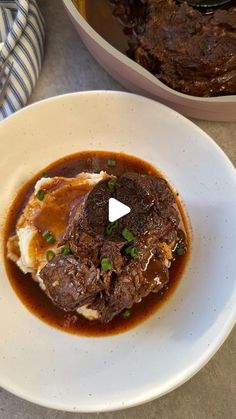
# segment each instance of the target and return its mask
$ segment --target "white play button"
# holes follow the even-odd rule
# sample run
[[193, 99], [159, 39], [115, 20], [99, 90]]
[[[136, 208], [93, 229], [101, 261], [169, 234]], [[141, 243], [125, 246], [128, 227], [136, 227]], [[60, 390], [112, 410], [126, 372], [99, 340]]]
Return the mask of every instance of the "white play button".
[[113, 222], [119, 219], [128, 214], [131, 210], [129, 207], [121, 202], [114, 198], [110, 198], [109, 201], [109, 215], [108, 217], [110, 222]]

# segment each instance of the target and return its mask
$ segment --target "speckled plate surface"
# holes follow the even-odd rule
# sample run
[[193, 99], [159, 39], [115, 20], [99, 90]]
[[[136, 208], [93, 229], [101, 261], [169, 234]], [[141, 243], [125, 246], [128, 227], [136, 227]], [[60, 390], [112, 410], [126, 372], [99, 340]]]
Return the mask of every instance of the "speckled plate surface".
[[181, 196], [191, 221], [193, 238], [191, 257], [184, 275], [176, 291], [169, 300], [153, 317], [129, 332], [111, 337], [99, 338], [89, 338], [71, 335], [52, 328], [35, 317], [23, 306], [12, 289], [6, 276], [1, 255], [0, 279], [0, 386], [26, 399], [45, 406], [70, 411], [90, 412], [120, 409], [139, 404], [167, 393], [186, 381], [206, 363], [221, 345], [234, 325], [236, 312], [235, 259], [236, 237], [236, 171], [225, 155], [207, 135], [192, 123], [177, 113], [153, 101], [134, 95], [110, 92], [87, 92], [54, 98], [24, 109], [0, 124], [0, 185], [1, 193], [0, 216], [2, 229], [7, 208], [19, 186], [43, 167], [62, 156], [79, 151], [92, 149], [122, 151], [139, 156], [152, 163], [164, 173]]

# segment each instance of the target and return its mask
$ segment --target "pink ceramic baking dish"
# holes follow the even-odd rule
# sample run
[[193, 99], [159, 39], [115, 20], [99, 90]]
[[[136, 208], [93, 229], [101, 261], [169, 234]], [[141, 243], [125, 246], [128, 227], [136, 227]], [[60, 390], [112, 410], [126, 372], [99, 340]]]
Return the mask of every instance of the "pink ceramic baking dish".
[[106, 71], [129, 90], [154, 99], [165, 104], [183, 114], [189, 117], [218, 121], [236, 121], [236, 95], [207, 98], [196, 97], [180, 93], [168, 87], [142, 67], [117, 50], [101, 37], [86, 21], [74, 5], [71, 0], [62, 0], [75, 27], [79, 33], [84, 43], [95, 58]]

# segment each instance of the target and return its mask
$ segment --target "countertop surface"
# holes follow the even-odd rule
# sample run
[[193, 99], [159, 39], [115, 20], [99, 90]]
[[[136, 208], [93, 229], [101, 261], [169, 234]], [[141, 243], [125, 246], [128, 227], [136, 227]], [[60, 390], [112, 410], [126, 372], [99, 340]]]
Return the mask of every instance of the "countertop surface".
[[[235, 366], [236, 334], [235, 329], [218, 352], [204, 368], [190, 380], [178, 389], [159, 399], [144, 405], [115, 413], [82, 414], [59, 412], [34, 405], [10, 394], [4, 390], [0, 388], [0, 419], [122, 419], [224, 419], [231, 419], [236, 418], [236, 371]], [[31, 103], [55, 95], [76, 91], [105, 89], [106, 90], [125, 90], [106, 73], [94, 60], [84, 46], [68, 18], [61, 2], [57, 0], [37, 0], [46, 19], [47, 29], [47, 46], [44, 64], [41, 75], [31, 99]], [[202, 121], [193, 121], [209, 134], [225, 152], [236, 166], [236, 123], [221, 123]]]

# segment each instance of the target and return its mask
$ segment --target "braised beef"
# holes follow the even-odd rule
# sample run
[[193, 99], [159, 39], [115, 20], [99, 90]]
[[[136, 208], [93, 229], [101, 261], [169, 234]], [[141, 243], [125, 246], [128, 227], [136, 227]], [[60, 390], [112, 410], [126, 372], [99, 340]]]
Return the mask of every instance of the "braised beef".
[[140, 175], [136, 173], [128, 173], [120, 177], [117, 187], [116, 197], [131, 208], [131, 212], [127, 216], [120, 220], [120, 232], [126, 226], [138, 237], [148, 232], [152, 232], [151, 236], [159, 240], [162, 236], [167, 235], [172, 231], [174, 235], [174, 228], [179, 222], [179, 218], [178, 213], [174, 207], [174, 197], [165, 180], [161, 178], [154, 177], [146, 175]]
[[120, 220], [119, 226], [121, 231], [124, 227], [128, 227], [132, 231], [135, 236], [138, 234], [145, 234], [148, 228], [148, 215], [153, 204], [154, 200], [153, 194], [150, 193], [149, 182], [149, 176], [144, 175], [140, 175], [136, 173], [127, 173], [120, 177], [117, 185], [116, 192], [116, 198], [125, 204], [130, 207], [131, 211], [127, 216]]
[[204, 14], [186, 3], [172, 0], [115, 0], [114, 15], [120, 19], [126, 27], [133, 28], [128, 31], [130, 38], [130, 48], [128, 55], [162, 81], [172, 88], [184, 93], [196, 96], [214, 96], [236, 94], [236, 5], [224, 10], [219, 9], [210, 14]]
[[125, 244], [124, 240], [117, 241], [119, 240], [112, 241], [108, 239], [109, 240], [104, 240], [100, 253], [100, 258], [109, 258], [112, 262], [112, 272], [114, 272], [118, 274], [120, 273], [125, 262], [124, 258], [121, 253], [121, 251]]
[[[151, 292], [159, 292], [168, 281], [168, 271], [162, 261], [161, 249], [151, 245], [148, 249], [146, 245], [143, 245], [143, 247], [140, 251], [140, 256], [138, 260], [131, 260], [127, 262], [118, 276], [110, 278], [110, 288], [98, 296], [98, 298], [91, 306], [99, 311], [101, 315], [101, 321], [106, 322], [111, 321], [113, 317], [125, 309], [128, 309], [132, 307], [134, 303], [138, 303]], [[148, 267], [155, 258], [157, 258], [159, 265], [156, 262], [152, 265], [159, 269], [155, 269], [147, 271]]]
[[79, 222], [82, 228], [93, 234], [103, 235], [105, 227], [107, 222], [108, 216], [108, 202], [111, 195], [108, 185], [109, 179], [106, 179], [101, 181], [88, 193], [84, 203], [83, 210], [80, 217]]
[[[69, 244], [73, 254], [68, 256], [57, 256], [42, 269], [40, 275], [45, 285], [47, 293], [54, 303], [66, 311], [71, 311], [86, 304], [91, 308], [98, 310], [102, 322], [109, 322], [115, 315], [137, 303], [151, 292], [158, 292], [168, 281], [168, 270], [165, 264], [165, 253], [162, 246], [163, 242], [169, 244], [177, 240], [179, 221], [179, 216], [175, 206], [174, 196], [167, 183], [164, 179], [152, 176], [133, 173], [125, 173], [117, 179], [115, 189], [111, 192], [108, 185], [109, 179], [99, 182], [85, 197], [83, 202], [79, 204], [77, 211], [72, 212], [63, 242]], [[131, 212], [117, 222], [112, 230], [107, 233], [108, 221], [108, 199], [113, 196], [131, 208]], [[127, 243], [122, 233], [124, 228], [128, 229], [133, 235], [132, 243]], [[111, 262], [111, 267], [107, 270], [102, 269], [101, 262], [102, 258], [108, 258]], [[139, 251], [134, 259], [127, 251], [127, 247], [131, 245]]]
[[86, 257], [91, 259], [96, 265], [99, 261], [100, 254], [99, 252], [103, 242], [103, 239], [108, 217], [108, 202], [111, 195], [108, 186], [108, 180], [104, 180], [100, 182], [86, 195], [82, 204], [78, 206], [78, 210], [76, 212], [73, 210], [70, 216], [70, 221], [65, 235], [62, 244], [64, 244], [69, 241], [70, 242], [70, 246], [74, 255], [82, 260]]
[[40, 271], [40, 276], [44, 282], [46, 288], [46, 292], [53, 302], [65, 311], [73, 311], [77, 307], [89, 303], [91, 303], [97, 294], [102, 288], [102, 284], [99, 277], [99, 271], [90, 261], [86, 260], [82, 263], [73, 256], [58, 255]]

